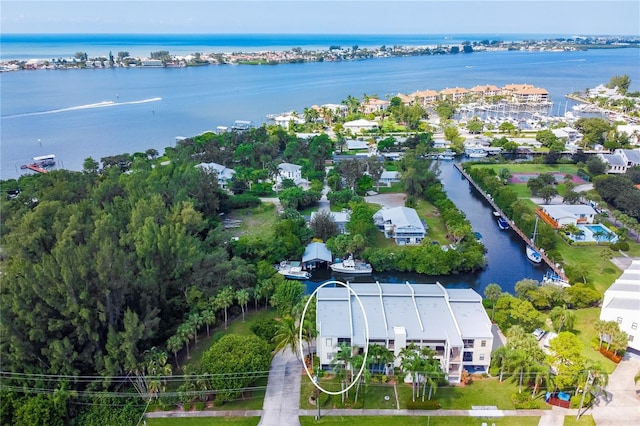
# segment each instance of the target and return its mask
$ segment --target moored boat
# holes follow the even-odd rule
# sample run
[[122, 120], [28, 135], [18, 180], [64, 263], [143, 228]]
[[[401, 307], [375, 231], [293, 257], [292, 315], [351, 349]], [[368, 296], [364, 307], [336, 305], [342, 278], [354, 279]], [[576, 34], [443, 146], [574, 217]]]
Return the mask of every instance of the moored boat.
[[504, 218], [500, 217], [497, 219], [497, 223], [500, 229], [503, 230], [507, 230], [509, 229], [509, 225], [508, 222]]
[[542, 262], [542, 257], [535, 247], [535, 238], [537, 233], [538, 217], [536, 215], [536, 221], [534, 226], [534, 230], [531, 239], [531, 244], [527, 244], [526, 249], [526, 255], [528, 259], [534, 263], [539, 264]]
[[356, 261], [350, 256], [341, 262], [334, 263], [329, 266], [334, 272], [352, 274], [371, 274], [373, 270], [371, 265], [361, 262]]
[[311, 277], [311, 273], [302, 269], [300, 262], [294, 262], [282, 261], [277, 267], [278, 273], [285, 276], [285, 278], [293, 280], [306, 280]]

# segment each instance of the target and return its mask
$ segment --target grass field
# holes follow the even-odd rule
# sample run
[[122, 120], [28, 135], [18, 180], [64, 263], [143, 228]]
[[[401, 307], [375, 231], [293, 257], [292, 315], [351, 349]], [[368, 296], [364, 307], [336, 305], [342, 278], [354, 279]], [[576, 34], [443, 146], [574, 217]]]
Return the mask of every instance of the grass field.
[[[436, 399], [440, 404], [442, 409], [462, 409], [466, 410], [470, 409], [474, 406], [496, 406], [500, 409], [515, 409], [511, 396], [519, 391], [516, 383], [510, 379], [506, 379], [501, 383], [496, 379], [476, 379], [470, 385], [464, 386], [450, 386], [438, 388], [432, 399]], [[398, 391], [401, 408], [407, 408], [406, 403], [411, 400], [411, 388], [409, 384], [398, 385]], [[540, 403], [540, 408], [549, 408], [548, 404]]]
[[203, 426], [218, 425], [241, 426], [255, 426], [260, 422], [260, 417], [191, 417], [181, 418], [174, 417], [170, 418], [160, 418], [162, 419], [150, 418], [146, 419], [146, 426]]
[[227, 217], [230, 219], [241, 220], [241, 224], [239, 228], [231, 228], [228, 232], [235, 237], [243, 235], [270, 235], [272, 229], [278, 218], [275, 204], [271, 203], [263, 203], [257, 207], [235, 210]]
[[507, 169], [512, 173], [549, 173], [576, 174], [578, 167], [574, 164], [565, 164], [549, 165], [545, 164], [519, 163], [517, 164], [502, 163], [498, 164], [482, 164], [474, 165], [474, 167], [485, 168], [492, 168], [497, 174], [500, 169]]
[[574, 327], [574, 332], [582, 344], [582, 354], [588, 359], [599, 363], [606, 372], [610, 374], [614, 371], [616, 364], [612, 361], [605, 357], [599, 352], [590, 347], [590, 342], [593, 338], [598, 336], [592, 325], [599, 319], [600, 311], [599, 307], [594, 308], [590, 308], [577, 310], [575, 312], [576, 319]]

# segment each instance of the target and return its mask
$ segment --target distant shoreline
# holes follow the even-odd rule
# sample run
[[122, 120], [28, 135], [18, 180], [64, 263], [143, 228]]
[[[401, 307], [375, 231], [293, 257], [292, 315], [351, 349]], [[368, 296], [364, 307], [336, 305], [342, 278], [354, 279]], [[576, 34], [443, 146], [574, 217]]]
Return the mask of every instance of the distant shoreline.
[[[51, 58], [32, 58], [26, 53], [22, 59], [5, 59], [0, 61], [0, 71], [12, 71], [42, 69], [125, 68], [154, 67], [178, 67], [216, 65], [271, 65], [316, 62], [335, 62], [394, 57], [465, 54], [487, 51], [541, 51], [562, 52], [595, 49], [640, 48], [640, 37], [597, 36], [514, 41], [505, 41], [488, 39], [469, 41], [458, 35], [459, 42], [446, 36], [441, 39], [424, 37], [433, 43], [422, 45], [380, 45], [374, 48], [351, 45], [334, 44], [326, 48], [312, 48], [292, 47], [287, 50], [279, 50], [269, 46], [245, 50], [226, 47], [226, 52], [203, 52], [193, 48], [200, 47], [210, 49], [216, 46], [180, 45], [171, 47], [194, 50], [190, 53], [176, 54], [166, 49], [166, 44], [177, 43], [170, 35], [160, 35], [151, 48], [158, 46], [159, 50], [151, 51], [149, 56], [131, 56], [127, 50], [114, 51], [107, 43], [115, 43], [118, 49], [138, 49], [151, 43], [150, 35], [142, 36], [142, 40], [126, 40], [130, 45], [121, 46], [125, 39], [123, 34], [123, 39], [105, 37], [97, 42], [101, 49], [108, 51], [108, 55], [89, 56], [85, 51], [77, 51], [73, 57], [63, 57], [52, 53]], [[26, 43], [47, 40], [46, 36], [9, 35], [3, 37], [3, 43]], [[311, 36], [301, 40], [289, 39], [273, 41], [268, 38], [258, 39], [263, 43], [279, 43], [301, 41], [304, 45], [331, 41], [327, 36], [316, 39]], [[237, 40], [233, 38], [209, 41], [214, 44], [224, 42], [249, 43], [252, 39], [247, 35]], [[371, 36], [362, 40], [366, 43], [384, 40], [384, 36]], [[90, 43], [86, 35], [78, 35], [71, 41]], [[184, 41], [207, 42], [206, 36], [202, 39], [183, 36]], [[391, 37], [389, 41], [400, 40], [400, 36]], [[414, 43], [423, 40], [415, 37]], [[73, 49], [83, 49], [74, 44]], [[22, 54], [10, 53], [11, 57]], [[339, 41], [351, 41], [347, 38]]]

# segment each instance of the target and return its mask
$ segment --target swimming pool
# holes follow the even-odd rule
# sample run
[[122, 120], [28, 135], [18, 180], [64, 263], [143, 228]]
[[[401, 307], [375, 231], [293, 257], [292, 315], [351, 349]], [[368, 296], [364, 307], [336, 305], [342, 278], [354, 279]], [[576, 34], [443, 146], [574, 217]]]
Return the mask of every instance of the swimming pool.
[[605, 226], [601, 224], [585, 224], [576, 226], [582, 231], [583, 231], [583, 235], [579, 237], [571, 236], [576, 241], [585, 241], [608, 242], [613, 243], [617, 242], [618, 238], [615, 233]]

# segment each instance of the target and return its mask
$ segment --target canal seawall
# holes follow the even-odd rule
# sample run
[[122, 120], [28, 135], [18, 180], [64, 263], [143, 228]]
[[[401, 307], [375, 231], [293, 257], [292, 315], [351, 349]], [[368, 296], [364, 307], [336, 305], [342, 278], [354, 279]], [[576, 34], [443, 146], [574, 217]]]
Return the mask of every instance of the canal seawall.
[[460, 163], [453, 163], [454, 166], [460, 173], [477, 191], [491, 206], [494, 210], [494, 211], [499, 213], [500, 217], [504, 218], [509, 224], [511, 228], [525, 243], [531, 245], [540, 253], [543, 260], [554, 272], [558, 276], [565, 280], [567, 279], [563, 269], [559, 268], [546, 254], [545, 252], [535, 245], [533, 241], [519, 228], [517, 226], [514, 221], [510, 220], [505, 214], [497, 205], [489, 193], [488, 194], [474, 182], [474, 180], [465, 172]]

